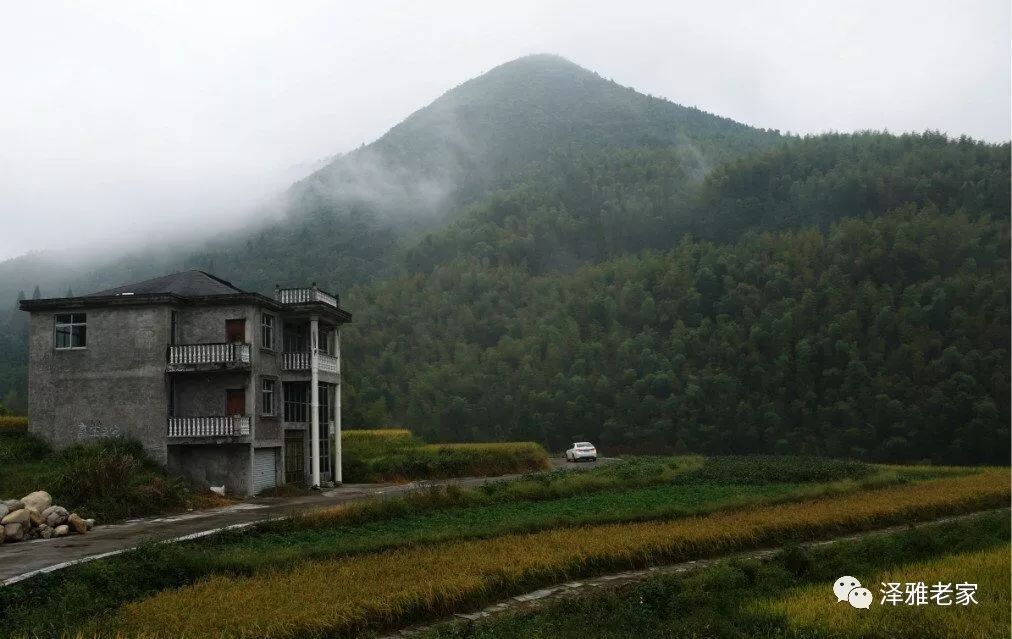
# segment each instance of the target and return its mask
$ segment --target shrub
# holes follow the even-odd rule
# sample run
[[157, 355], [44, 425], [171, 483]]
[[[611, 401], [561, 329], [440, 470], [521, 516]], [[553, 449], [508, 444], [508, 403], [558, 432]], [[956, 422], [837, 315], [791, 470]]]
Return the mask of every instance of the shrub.
[[140, 443], [130, 440], [113, 438], [72, 446], [56, 454], [53, 464], [60, 470], [51, 491], [58, 502], [68, 504], [102, 520], [121, 519], [185, 506], [188, 491], [182, 479], [166, 477], [162, 468], [147, 455]]
[[103, 522], [156, 513], [184, 506], [189, 494], [184, 481], [167, 477], [160, 466], [148, 457], [139, 443], [122, 439], [106, 439], [73, 446], [55, 453], [45, 441], [26, 433], [0, 432], [0, 498], [16, 498], [35, 490], [46, 490], [52, 494], [55, 502], [88, 517], [94, 517]]

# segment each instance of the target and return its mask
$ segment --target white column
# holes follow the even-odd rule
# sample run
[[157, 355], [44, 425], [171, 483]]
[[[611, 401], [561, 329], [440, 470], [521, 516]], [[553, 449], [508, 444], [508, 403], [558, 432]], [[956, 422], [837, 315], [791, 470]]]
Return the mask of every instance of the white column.
[[342, 421], [341, 398], [341, 364], [340, 341], [340, 326], [335, 331], [335, 355], [337, 362], [337, 382], [335, 390], [335, 400], [334, 404], [335, 416], [335, 435], [332, 453], [334, 460], [334, 474], [333, 478], [335, 483], [339, 484], [343, 482], [342, 465], [342, 452], [341, 435]]
[[318, 368], [319, 326], [318, 319], [314, 316], [311, 320], [310, 342], [311, 354], [311, 391], [310, 395], [311, 427], [311, 486], [320, 487], [320, 446], [319, 437], [320, 433], [319, 416], [319, 391]]

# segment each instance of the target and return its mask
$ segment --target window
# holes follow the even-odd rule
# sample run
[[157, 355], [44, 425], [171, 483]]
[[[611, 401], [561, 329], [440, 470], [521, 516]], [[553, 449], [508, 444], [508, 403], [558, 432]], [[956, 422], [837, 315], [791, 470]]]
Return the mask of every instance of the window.
[[309, 384], [302, 382], [283, 383], [284, 399], [284, 422], [309, 422]]
[[57, 314], [55, 317], [55, 348], [62, 349], [82, 348], [86, 347], [86, 314], [80, 313], [72, 314]]
[[262, 379], [261, 400], [261, 414], [267, 416], [271, 416], [275, 414], [274, 405], [274, 398], [276, 381], [273, 379]]
[[170, 344], [175, 346], [178, 342], [178, 322], [177, 311], [172, 310], [170, 314]]
[[274, 350], [274, 316], [269, 314], [263, 313], [262, 318], [261, 346], [266, 349]]

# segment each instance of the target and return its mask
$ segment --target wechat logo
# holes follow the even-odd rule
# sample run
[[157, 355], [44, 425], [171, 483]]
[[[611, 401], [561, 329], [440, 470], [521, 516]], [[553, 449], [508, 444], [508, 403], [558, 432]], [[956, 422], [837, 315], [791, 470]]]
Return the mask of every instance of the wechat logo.
[[873, 595], [868, 589], [864, 588], [858, 580], [851, 576], [843, 576], [836, 581], [833, 586], [833, 591], [837, 598], [837, 602], [847, 602], [855, 608], [866, 609], [870, 608], [873, 599]]

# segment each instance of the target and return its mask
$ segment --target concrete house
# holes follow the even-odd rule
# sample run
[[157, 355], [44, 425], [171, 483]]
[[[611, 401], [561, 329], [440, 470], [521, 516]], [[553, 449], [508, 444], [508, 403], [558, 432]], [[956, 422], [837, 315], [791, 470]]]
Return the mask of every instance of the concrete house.
[[177, 473], [237, 495], [250, 495], [279, 484], [295, 482], [312, 486], [341, 481], [341, 385], [340, 328], [352, 315], [339, 307], [338, 297], [317, 288], [277, 288], [273, 298], [243, 290], [204, 271], [190, 270], [84, 296], [20, 301], [21, 310], [29, 312], [29, 430], [59, 448], [94, 438], [124, 436], [140, 441], [149, 454]]

